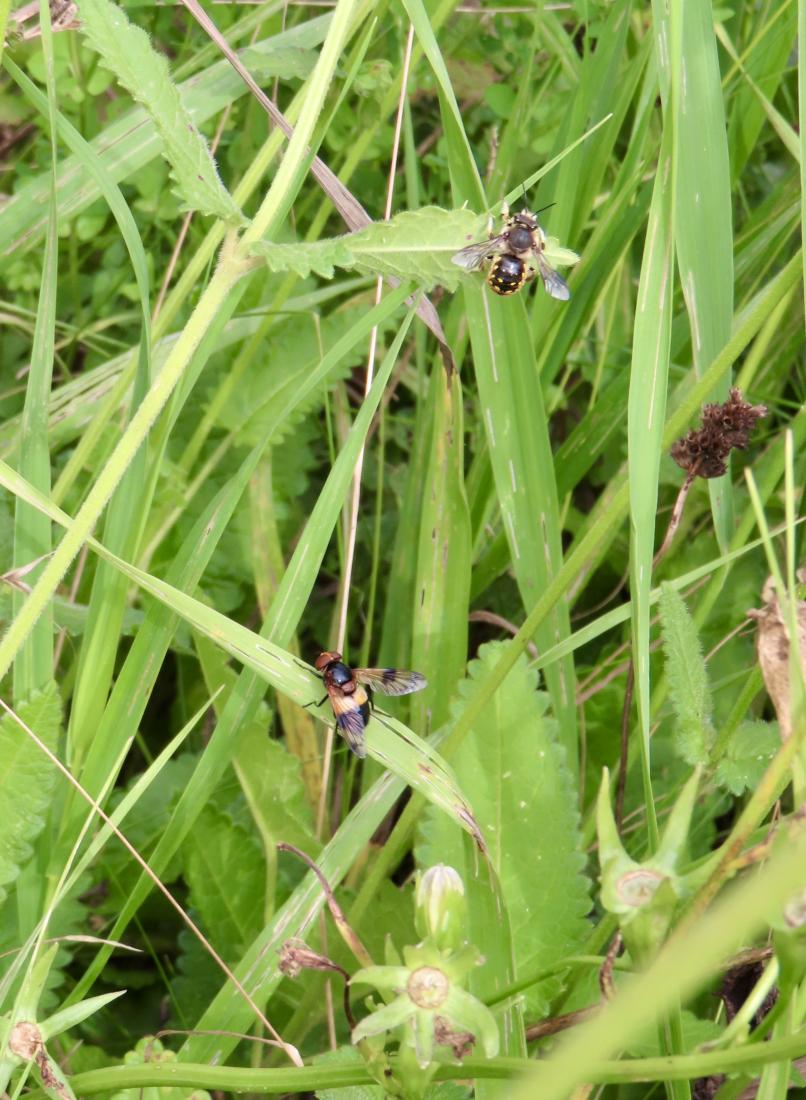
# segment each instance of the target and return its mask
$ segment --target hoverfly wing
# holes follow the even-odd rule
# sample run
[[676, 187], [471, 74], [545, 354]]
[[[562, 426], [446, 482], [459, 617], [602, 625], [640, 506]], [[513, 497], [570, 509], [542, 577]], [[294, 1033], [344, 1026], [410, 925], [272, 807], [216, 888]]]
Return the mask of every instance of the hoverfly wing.
[[570, 299], [570, 288], [563, 278], [554, 269], [550, 267], [542, 257], [538, 254], [536, 258], [538, 267], [545, 289], [550, 296], [555, 299], [565, 301]]
[[354, 669], [353, 673], [356, 679], [373, 689], [390, 696], [403, 695], [418, 691], [427, 686], [427, 679], [418, 672], [393, 668], [369, 668], [365, 669]]
[[505, 239], [502, 235], [466, 247], [452, 256], [452, 262], [467, 271], [477, 270], [489, 256], [493, 254], [505, 244]]
[[349, 695], [338, 693], [330, 693], [330, 698], [338, 729], [344, 736], [351, 750], [360, 758], [365, 758], [367, 754], [364, 738], [365, 723], [363, 714]]

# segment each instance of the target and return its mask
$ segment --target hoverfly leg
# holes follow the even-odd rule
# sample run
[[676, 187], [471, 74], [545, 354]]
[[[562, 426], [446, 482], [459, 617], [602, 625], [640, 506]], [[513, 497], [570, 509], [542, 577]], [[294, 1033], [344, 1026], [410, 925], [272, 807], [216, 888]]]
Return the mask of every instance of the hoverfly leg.
[[310, 703], [303, 704], [303, 709], [307, 709], [314, 706], [321, 707], [327, 701], [328, 697], [327, 695], [318, 701], [314, 700], [309, 702]]

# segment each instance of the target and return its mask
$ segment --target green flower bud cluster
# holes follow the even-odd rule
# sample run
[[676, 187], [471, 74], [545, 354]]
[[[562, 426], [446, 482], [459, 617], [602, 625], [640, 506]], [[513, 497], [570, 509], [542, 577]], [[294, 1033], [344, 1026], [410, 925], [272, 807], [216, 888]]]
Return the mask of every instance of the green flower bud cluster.
[[686, 852], [689, 828], [696, 798], [700, 775], [699, 768], [684, 787], [674, 806], [657, 850], [651, 858], [640, 863], [631, 858], [622, 845], [611, 809], [608, 774], [605, 769], [597, 803], [597, 825], [601, 879], [601, 901], [605, 908], [617, 916], [626, 948], [636, 963], [642, 966], [650, 961], [665, 940], [679, 901], [692, 893], [695, 885], [693, 876], [678, 874], [677, 867]]

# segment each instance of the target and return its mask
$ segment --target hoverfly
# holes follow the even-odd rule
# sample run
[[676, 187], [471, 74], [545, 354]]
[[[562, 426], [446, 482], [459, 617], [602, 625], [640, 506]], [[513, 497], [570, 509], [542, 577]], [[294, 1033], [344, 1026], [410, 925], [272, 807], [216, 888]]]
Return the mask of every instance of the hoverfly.
[[478, 270], [487, 260], [491, 261], [487, 276], [487, 283], [495, 293], [504, 296], [514, 294], [539, 272], [546, 290], [551, 297], [562, 301], [570, 299], [570, 290], [564, 279], [549, 265], [544, 256], [546, 239], [535, 215], [526, 210], [511, 216], [505, 203], [502, 208], [504, 223], [503, 231], [497, 236], [491, 234], [489, 240], [465, 247], [452, 257], [453, 262], [467, 271]]
[[323, 652], [316, 659], [315, 668], [321, 675], [328, 694], [316, 705], [322, 705], [329, 697], [339, 731], [343, 734], [351, 750], [360, 758], [366, 757], [364, 730], [370, 718], [371, 697], [364, 686], [391, 696], [402, 695], [422, 690], [427, 684], [427, 679], [418, 672], [389, 668], [352, 668], [342, 661], [342, 655], [337, 652]]

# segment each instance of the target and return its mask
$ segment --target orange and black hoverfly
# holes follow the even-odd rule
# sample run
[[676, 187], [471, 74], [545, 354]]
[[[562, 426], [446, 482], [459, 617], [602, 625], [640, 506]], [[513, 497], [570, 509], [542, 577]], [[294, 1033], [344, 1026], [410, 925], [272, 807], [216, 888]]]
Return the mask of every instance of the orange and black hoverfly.
[[392, 668], [352, 668], [342, 661], [342, 655], [337, 652], [323, 652], [316, 658], [315, 667], [322, 677], [327, 694], [317, 705], [322, 705], [329, 697], [334, 713], [338, 729], [344, 736], [351, 750], [360, 758], [366, 757], [364, 730], [370, 718], [371, 698], [366, 687], [391, 696], [408, 694], [423, 689], [427, 684], [426, 678], [417, 672]]

